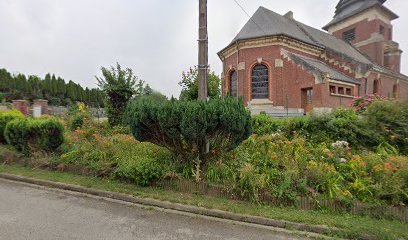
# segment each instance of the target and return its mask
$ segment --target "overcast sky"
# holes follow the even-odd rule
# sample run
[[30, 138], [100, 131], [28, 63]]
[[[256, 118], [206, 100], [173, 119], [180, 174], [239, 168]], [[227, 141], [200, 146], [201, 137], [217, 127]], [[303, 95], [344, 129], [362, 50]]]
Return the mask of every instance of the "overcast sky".
[[[43, 76], [49, 72], [88, 87], [96, 87], [95, 75], [100, 75], [100, 66], [110, 66], [118, 62], [124, 67], [131, 67], [137, 76], [149, 83], [153, 88], [169, 96], [173, 95], [178, 96], [180, 89], [177, 83], [181, 77], [181, 72], [197, 64], [198, 12], [198, 0], [0, 0], [0, 68], [5, 68], [14, 73], [33, 74]], [[221, 73], [222, 64], [216, 53], [226, 46], [249, 19], [232, 0], [208, 0], [209, 8], [209, 59], [211, 67], [217, 74]], [[332, 19], [338, 0], [238, 0], [251, 16], [260, 5], [284, 15], [289, 10], [293, 10], [295, 19], [317, 28], [321, 28]], [[394, 38], [406, 52], [403, 56], [402, 72], [407, 73], [408, 63], [408, 13], [404, 14], [408, 8], [408, 0], [390, 0], [385, 4], [401, 17], [394, 21]]]

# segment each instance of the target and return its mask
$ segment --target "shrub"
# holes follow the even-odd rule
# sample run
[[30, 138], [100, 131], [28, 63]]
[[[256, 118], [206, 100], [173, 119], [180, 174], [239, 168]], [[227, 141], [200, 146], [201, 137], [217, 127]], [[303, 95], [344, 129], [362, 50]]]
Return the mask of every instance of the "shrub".
[[112, 127], [110, 131], [110, 133], [114, 135], [117, 134], [131, 134], [131, 132], [129, 128], [130, 127], [119, 125]]
[[165, 167], [152, 158], [145, 156], [132, 156], [129, 158], [125, 159], [119, 163], [118, 167], [116, 168], [115, 173], [116, 177], [130, 181], [135, 183], [141, 186], [146, 186], [150, 184], [154, 181], [160, 179], [164, 175], [165, 171]]
[[[135, 138], [140, 141], [147, 141], [167, 148], [187, 161], [199, 158], [199, 163], [203, 166], [209, 160], [221, 154], [222, 152], [231, 150], [235, 148], [250, 135], [252, 130], [250, 113], [245, 110], [242, 100], [228, 98], [224, 100], [218, 99], [206, 102], [200, 101], [172, 101], [160, 102], [143, 99], [139, 101], [132, 102], [127, 109], [126, 117]], [[210, 152], [206, 153], [205, 148], [206, 143], [205, 139], [207, 139], [210, 145]]]
[[4, 133], [7, 123], [17, 118], [24, 118], [24, 115], [20, 112], [17, 110], [12, 110], [10, 111], [5, 111], [7, 112], [0, 111], [0, 143], [7, 143], [6, 139], [5, 138]]
[[377, 101], [384, 100], [387, 98], [375, 95], [366, 95], [368, 96], [359, 97], [355, 98], [351, 104], [351, 106], [356, 112], [361, 113], [365, 112], [370, 105], [374, 102]]
[[364, 117], [366, 121], [367, 128], [372, 129], [381, 137], [383, 142], [387, 142], [392, 145], [397, 147], [400, 153], [404, 154], [408, 154], [408, 102], [388, 101], [375, 101], [368, 107], [366, 112], [364, 113]]
[[8, 123], [6, 127], [5, 134], [8, 143], [14, 147], [19, 151], [29, 154], [30, 150], [41, 150], [50, 152], [55, 150], [64, 142], [63, 133], [64, 131], [63, 124], [57, 120], [52, 118], [41, 119], [16, 119]]
[[77, 129], [82, 128], [82, 127], [84, 123], [85, 117], [86, 119], [86, 114], [82, 113], [76, 113], [76, 114], [72, 116], [71, 124], [70, 125], [70, 129], [73, 131]]
[[136, 141], [131, 135], [119, 134], [113, 134], [101, 135], [96, 133], [89, 136], [88, 129], [78, 130], [66, 133], [66, 142], [64, 146], [65, 151], [57, 163], [73, 165], [86, 170], [91, 170], [99, 176], [114, 177], [123, 180], [136, 183], [144, 186], [151, 182], [160, 178], [164, 172], [171, 168], [173, 160], [173, 156], [168, 150], [149, 143], [141, 143]]
[[28, 143], [35, 147], [34, 148], [51, 152], [56, 150], [64, 141], [64, 137], [63, 136], [64, 132], [64, 128], [62, 123], [56, 119], [50, 118], [44, 119], [30, 119], [28, 123], [29, 137]]
[[383, 141], [381, 137], [374, 129], [367, 126], [365, 119], [357, 115], [357, 113], [352, 109], [335, 109], [330, 113], [319, 115], [314, 115], [298, 118], [276, 119], [265, 115], [261, 115], [253, 118], [254, 129], [254, 133], [265, 135], [275, 133], [282, 133], [288, 138], [292, 138], [296, 135], [300, 135], [314, 143], [330, 143], [340, 140], [344, 140], [350, 143], [353, 147], [358, 148], [362, 146], [373, 149]]
[[301, 136], [295, 134], [292, 139], [288, 139], [282, 134], [276, 133], [271, 135], [259, 136], [253, 135], [236, 149], [225, 155], [216, 162], [209, 165], [206, 174], [206, 180], [212, 183], [222, 184], [235, 191], [256, 201], [260, 198], [260, 193], [265, 192], [286, 202], [291, 202], [299, 196], [310, 196], [318, 200], [322, 197], [343, 201], [347, 204], [354, 200], [378, 204], [408, 204], [408, 161], [407, 157], [393, 156], [393, 151], [380, 154], [366, 151], [359, 151], [359, 154], [354, 154], [347, 141], [338, 141], [328, 144], [319, 144], [313, 143]]
[[83, 103], [79, 102], [74, 105], [71, 106], [68, 113], [69, 115], [69, 128], [73, 131], [77, 129], [82, 128], [87, 122], [91, 121], [91, 115], [89, 114], [87, 106]]
[[28, 138], [28, 119], [24, 118], [18, 118], [9, 122], [6, 126], [4, 133], [4, 135], [6, 139], [8, 144], [12, 145], [15, 149], [21, 152], [28, 153], [28, 146], [27, 142]]

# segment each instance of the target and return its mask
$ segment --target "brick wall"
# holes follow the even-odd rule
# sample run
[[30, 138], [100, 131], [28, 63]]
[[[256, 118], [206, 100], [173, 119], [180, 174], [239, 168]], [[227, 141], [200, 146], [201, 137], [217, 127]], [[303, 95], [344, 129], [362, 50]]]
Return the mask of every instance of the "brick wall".
[[354, 44], [366, 40], [370, 38], [372, 33], [380, 33], [380, 26], [384, 26], [383, 27], [384, 32], [381, 34], [385, 37], [384, 38], [385, 41], [392, 40], [392, 26], [378, 19], [377, 19], [369, 21], [365, 20], [361, 21], [357, 23], [351, 25], [343, 29], [333, 32], [333, 35], [340, 39], [343, 39], [343, 33], [352, 29], [355, 29], [356, 37], [354, 41], [351, 42]]
[[18, 110], [23, 114], [26, 116], [30, 115], [29, 114], [29, 105], [28, 101], [22, 100], [13, 100], [12, 102], [13, 108], [17, 109]]
[[[385, 52], [385, 44], [393, 39], [393, 26], [382, 21], [378, 19], [369, 21], [364, 20], [337, 31], [332, 34], [340, 39], [343, 39], [343, 33], [353, 29], [355, 29], [356, 39], [350, 43], [356, 44], [361, 51], [371, 58], [371, 60], [380, 65], [385, 66], [397, 72], [400, 72], [401, 54], [395, 54], [387, 55]], [[365, 42], [367, 40], [371, 41]]]
[[[270, 46], [266, 47], [261, 47], [239, 50], [239, 62], [245, 64], [245, 70], [238, 70], [238, 90], [239, 96], [243, 96], [246, 106], [251, 100], [251, 77], [253, 67], [258, 64], [258, 59], [263, 64], [268, 67], [269, 73], [269, 100], [276, 106], [286, 106], [286, 97], [288, 97], [288, 104], [290, 108], [301, 108], [301, 89], [306, 88], [313, 87], [314, 83], [314, 76], [297, 65], [292, 62], [282, 58], [281, 53], [282, 46]], [[222, 86], [223, 93], [228, 92], [230, 75], [231, 71], [238, 69], [237, 64], [237, 54], [234, 54], [226, 59], [224, 65], [226, 69], [224, 69], [225, 77]], [[275, 60], [283, 60], [283, 67], [279, 67], [275, 66]], [[318, 88], [316, 88], [316, 94], [321, 95]], [[301, 52], [290, 50], [293, 52], [301, 54]]]
[[400, 82], [398, 85], [399, 94], [399, 98], [404, 100], [408, 100], [408, 82]]

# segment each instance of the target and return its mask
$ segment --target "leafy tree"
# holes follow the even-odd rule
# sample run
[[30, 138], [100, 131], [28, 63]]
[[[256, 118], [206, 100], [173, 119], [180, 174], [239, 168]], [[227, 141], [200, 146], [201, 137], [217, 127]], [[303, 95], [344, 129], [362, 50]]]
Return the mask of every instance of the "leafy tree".
[[[190, 70], [182, 73], [182, 79], [179, 83], [182, 89], [180, 96], [180, 100], [185, 101], [194, 100], [198, 99], [198, 67], [188, 69]], [[211, 99], [219, 98], [221, 94], [221, 90], [220, 88], [221, 84], [221, 80], [219, 76], [209, 70], [208, 79], [208, 97]]]
[[50, 104], [48, 105], [55, 106], [60, 106], [61, 104], [61, 99], [57, 97], [53, 97], [51, 98], [50, 98], [48, 103]]
[[149, 84], [146, 84], [146, 82], [142, 80], [139, 80], [136, 85], [135, 98], [136, 98], [153, 94], [155, 91], [151, 88]]
[[145, 95], [144, 94], [144, 90], [145, 86], [146, 83], [144, 82], [146, 81], [140, 80], [136, 83], [135, 89], [136, 87], [135, 91], [135, 95], [136, 97], [141, 96]]
[[133, 75], [133, 72], [131, 68], [122, 69], [119, 63], [117, 63], [116, 68], [112, 67], [110, 69], [103, 67], [101, 69], [103, 77], [95, 77], [98, 81], [98, 85], [105, 94], [107, 99], [107, 111], [109, 122], [111, 126], [116, 126], [122, 123], [123, 114], [125, 110], [126, 106], [128, 102], [133, 96], [136, 92], [137, 77]]
[[144, 89], [144, 95], [148, 95], [146, 96], [151, 95], [154, 93], [154, 90], [151, 88], [149, 84], [146, 84], [145, 88]]

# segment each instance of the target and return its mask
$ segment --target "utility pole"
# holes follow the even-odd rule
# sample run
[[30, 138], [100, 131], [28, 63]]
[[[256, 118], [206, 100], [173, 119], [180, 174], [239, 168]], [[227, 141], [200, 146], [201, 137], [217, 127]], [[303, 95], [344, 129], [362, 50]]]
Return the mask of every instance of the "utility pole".
[[207, 18], [207, 0], [199, 0], [199, 38], [198, 42], [199, 42], [198, 65], [198, 76], [199, 82], [198, 91], [198, 99], [206, 101], [208, 96], [208, 41]]
[[[207, 101], [208, 95], [208, 41], [207, 18], [207, 0], [199, 0], [199, 37], [198, 41], [199, 45], [198, 58], [198, 78], [199, 82], [198, 87], [198, 99], [202, 101]], [[205, 143], [201, 146], [200, 153], [204, 155], [209, 152], [209, 142], [205, 136], [202, 143]], [[198, 160], [198, 166], [196, 174], [196, 180], [198, 183], [201, 179], [200, 173], [201, 165], [204, 160], [199, 153]]]

